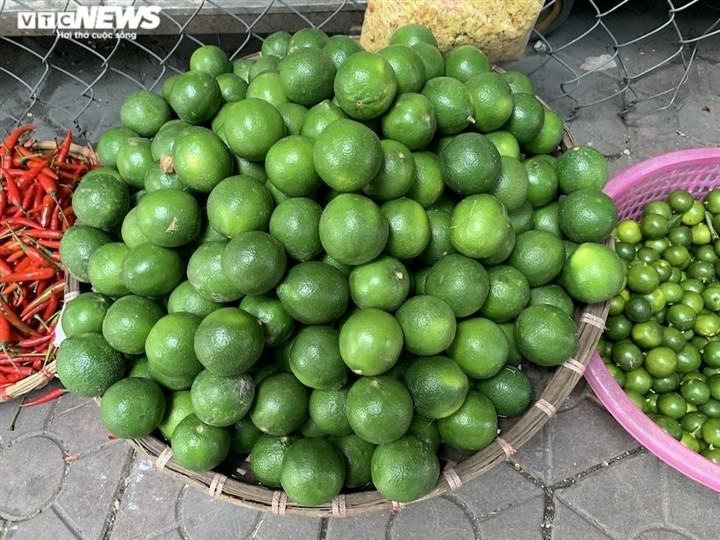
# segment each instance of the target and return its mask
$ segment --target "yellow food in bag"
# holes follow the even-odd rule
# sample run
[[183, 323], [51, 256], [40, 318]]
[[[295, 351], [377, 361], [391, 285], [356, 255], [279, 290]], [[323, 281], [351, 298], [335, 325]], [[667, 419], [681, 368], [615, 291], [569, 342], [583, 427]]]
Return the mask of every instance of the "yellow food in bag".
[[458, 44], [473, 44], [480, 48], [492, 62], [516, 60], [522, 57], [533, 27], [544, 4], [542, 0], [368, 0], [360, 40], [361, 45], [367, 50], [376, 51], [388, 45], [391, 36], [397, 28], [410, 23], [419, 23], [429, 28], [435, 36], [441, 50], [445, 51]]

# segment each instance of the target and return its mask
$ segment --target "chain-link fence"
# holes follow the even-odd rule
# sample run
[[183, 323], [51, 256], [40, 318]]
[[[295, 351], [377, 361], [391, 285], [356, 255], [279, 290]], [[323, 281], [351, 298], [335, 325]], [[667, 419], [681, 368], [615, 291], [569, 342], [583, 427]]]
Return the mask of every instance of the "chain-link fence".
[[[294, 31], [310, 24], [331, 33], [359, 34], [367, 2], [355, 0], [184, 0], [131, 0], [102, 3], [148, 10], [160, 18], [157, 29], [115, 33], [111, 30], [90, 34], [59, 29], [59, 13], [78, 12], [94, 4], [85, 0], [0, 0], [0, 129], [6, 130], [29, 119], [40, 118], [53, 134], [73, 125], [77, 133], [91, 141], [117, 119], [117, 111], [125, 95], [134, 88], [157, 89], [167, 77], [186, 68], [190, 52], [201, 43], [217, 43], [235, 59], [259, 50], [263, 37], [276, 30]], [[720, 60], [720, 4], [715, 0], [548, 0], [539, 25], [531, 37], [525, 59], [516, 65], [542, 84], [544, 98], [557, 106], [567, 118], [604, 101], [615, 100], [618, 114], [630, 121], [673, 105], [699, 56], [717, 65]]]
[[[543, 96], [550, 101], [565, 100], [574, 115], [582, 109], [613, 99], [617, 101], [618, 113], [629, 122], [675, 105], [681, 88], [691, 74], [696, 60], [703, 57], [717, 66], [720, 49], [720, 3], [716, 1], [688, 0], [621, 1], [613, 0], [575, 0], [571, 19], [546, 37], [536, 30], [532, 35], [526, 69], [533, 77], [556, 80], [554, 96]], [[576, 51], [583, 51], [588, 56], [578, 55]]]

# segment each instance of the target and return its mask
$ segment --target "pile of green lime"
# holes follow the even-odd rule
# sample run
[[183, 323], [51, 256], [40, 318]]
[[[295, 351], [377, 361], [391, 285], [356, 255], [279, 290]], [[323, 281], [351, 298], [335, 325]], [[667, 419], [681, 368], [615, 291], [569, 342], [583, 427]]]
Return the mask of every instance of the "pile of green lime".
[[603, 244], [618, 220], [614, 203], [601, 191], [609, 175], [605, 158], [592, 147], [575, 147], [560, 155], [564, 121], [536, 98], [531, 80], [519, 72], [494, 73], [485, 55], [473, 46], [459, 46], [442, 54], [428, 29], [413, 24], [397, 31], [391, 45], [375, 54], [362, 50], [355, 40], [310, 28], [271, 34], [263, 43], [261, 56], [233, 61], [217, 46], [202, 46], [192, 54], [188, 71], [167, 79], [160, 94], [141, 91], [126, 97], [120, 112], [122, 125], [103, 132], [96, 149], [102, 165], [83, 180], [96, 188], [77, 191], [74, 203], [82, 223], [69, 229], [61, 241], [62, 260], [69, 272], [93, 288], [68, 304], [61, 323], [67, 336], [56, 359], [59, 377], [70, 391], [101, 397], [101, 417], [109, 432], [133, 439], [157, 432], [170, 442], [175, 460], [188, 470], [213, 470], [231, 455], [249, 455], [254, 476], [265, 486], [284, 489], [300, 505], [324, 505], [342, 490], [375, 488], [384, 496], [399, 503], [420, 499], [435, 486], [440, 470], [438, 451], [441, 444], [472, 453], [492, 443], [498, 432], [498, 418], [522, 415], [533, 399], [533, 387], [522, 360], [550, 368], [571, 359], [578, 347], [578, 330], [572, 318], [577, 304], [606, 301], [620, 291], [625, 272], [618, 256]]
[[693, 194], [684, 189], [676, 189], [665, 197], [645, 204], [640, 218], [623, 220], [617, 225], [615, 249], [626, 265], [626, 283], [622, 291], [611, 300], [607, 328], [599, 346], [599, 351], [609, 371], [631, 400], [661, 428], [685, 446], [716, 463], [720, 463], [720, 236], [720, 189]]

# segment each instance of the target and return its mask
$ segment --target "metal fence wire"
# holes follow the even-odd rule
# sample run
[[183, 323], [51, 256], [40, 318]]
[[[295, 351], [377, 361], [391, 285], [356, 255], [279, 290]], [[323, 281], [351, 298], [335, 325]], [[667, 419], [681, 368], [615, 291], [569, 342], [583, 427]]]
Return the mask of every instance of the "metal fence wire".
[[[157, 29], [86, 35], [58, 31], [58, 27], [41, 28], [37, 18], [34, 28], [21, 28], [21, 14], [53, 12], [57, 23], [59, 13], [72, 12], [94, 4], [85, 0], [0, 0], [0, 129], [4, 131], [31, 119], [40, 120], [53, 135], [72, 126], [81, 137], [93, 142], [104, 129], [117, 122], [117, 113], [129, 86], [158, 91], [164, 79], [187, 68], [190, 53], [200, 44], [211, 43], [221, 46], [235, 59], [259, 50], [264, 37], [277, 30], [295, 31], [306, 26], [318, 27], [329, 33], [359, 34], [367, 2], [346, 0], [127, 0], [102, 4], [154, 8], [161, 23]], [[515, 64], [539, 81], [551, 95], [541, 95], [569, 118], [608, 100], [617, 105], [617, 113], [629, 123], [674, 105], [699, 56], [705, 56], [716, 65], [720, 58], [720, 4], [715, 0], [548, 0], [541, 16], [550, 14], [553, 24], [534, 28], [523, 61]], [[594, 54], [580, 59], [574, 52], [581, 48]]]

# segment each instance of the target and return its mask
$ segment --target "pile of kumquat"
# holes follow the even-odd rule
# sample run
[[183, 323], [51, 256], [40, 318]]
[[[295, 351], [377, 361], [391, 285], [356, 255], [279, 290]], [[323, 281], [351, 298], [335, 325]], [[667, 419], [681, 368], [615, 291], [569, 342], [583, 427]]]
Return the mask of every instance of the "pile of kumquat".
[[32, 136], [35, 125], [23, 125], [8, 135], [0, 148], [0, 401], [7, 399], [6, 387], [42, 370], [52, 359], [54, 331], [59, 318], [65, 283], [64, 269], [60, 261], [59, 247], [62, 234], [75, 220], [71, 203], [73, 191], [82, 178], [94, 165], [89, 156], [78, 157], [71, 152], [72, 134], [69, 130], [63, 140], [56, 144], [39, 146]]

